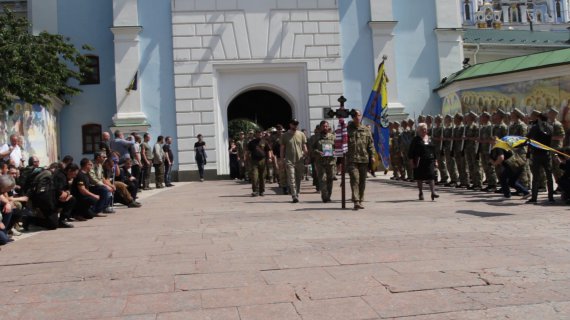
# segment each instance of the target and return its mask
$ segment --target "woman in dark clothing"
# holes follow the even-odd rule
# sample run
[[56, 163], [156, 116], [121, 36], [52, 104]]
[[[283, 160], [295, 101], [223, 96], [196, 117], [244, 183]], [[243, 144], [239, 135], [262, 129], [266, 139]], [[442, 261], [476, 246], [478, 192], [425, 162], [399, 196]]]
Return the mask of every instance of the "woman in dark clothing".
[[519, 178], [522, 173], [524, 165], [524, 160], [517, 161], [517, 157], [521, 157], [511, 151], [495, 145], [495, 147], [491, 150], [490, 157], [492, 163], [496, 166], [501, 166], [501, 171], [499, 179], [503, 193], [505, 198], [510, 198], [511, 196], [510, 188], [514, 188], [519, 193], [523, 194], [523, 199], [530, 197], [531, 193], [519, 182]]
[[424, 122], [417, 125], [417, 134], [411, 142], [408, 154], [409, 160], [413, 168], [414, 178], [416, 179], [419, 191], [419, 200], [424, 200], [422, 187], [424, 181], [428, 181], [430, 188], [432, 201], [440, 196], [435, 191], [435, 168], [436, 166], [435, 147], [432, 141], [428, 135], [427, 125]]
[[197, 136], [198, 140], [195, 144], [194, 146], [195, 156], [195, 160], [198, 167], [200, 177], [200, 181], [204, 181], [204, 166], [206, 165], [207, 161], [207, 155], [205, 150], [205, 146], [206, 144], [202, 139], [202, 134], [198, 134]]
[[236, 144], [232, 141], [230, 144], [229, 150], [230, 162], [230, 178], [233, 180], [237, 180], [239, 177], [239, 169], [238, 150]]

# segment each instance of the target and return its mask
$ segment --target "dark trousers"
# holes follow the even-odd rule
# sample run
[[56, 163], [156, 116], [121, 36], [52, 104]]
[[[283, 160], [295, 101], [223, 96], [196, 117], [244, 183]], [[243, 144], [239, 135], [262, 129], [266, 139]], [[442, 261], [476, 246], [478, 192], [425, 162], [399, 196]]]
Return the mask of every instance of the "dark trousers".
[[197, 164], [200, 178], [203, 179], [204, 177], [204, 168], [205, 164], [203, 162], [199, 161], [198, 160]]
[[[4, 224], [5, 228], [6, 229], [0, 230], [0, 245], [3, 245], [9, 242], [10, 240], [7, 234], [8, 229], [6, 227], [10, 225], [11, 217], [12, 219], [12, 214], [13, 213], [10, 212], [6, 213], [2, 213], [2, 223]], [[3, 203], [0, 210], [3, 209], [4, 205]]]
[[230, 155], [230, 178], [232, 179], [236, 179], [240, 177], [240, 173], [239, 162], [236, 157], [232, 159]]
[[146, 165], [146, 164], [142, 167], [142, 171], [141, 175], [142, 177], [142, 181], [141, 183], [143, 188], [149, 188], [150, 186], [150, 180], [152, 168], [152, 165], [150, 164]]
[[505, 197], [510, 197], [510, 187], [514, 188], [517, 192], [525, 194], [525, 195], [529, 193], [528, 189], [527, 189], [519, 182], [519, 178], [522, 173], [522, 170], [512, 170], [509, 166], [504, 165], [500, 176], [500, 180], [501, 188], [503, 191]]
[[99, 213], [112, 204], [112, 193], [104, 186], [97, 185], [97, 186], [90, 187], [90, 191], [95, 194], [99, 196], [99, 200], [95, 200], [89, 197], [85, 197], [87, 201], [88, 201], [92, 204], [91, 209], [94, 213]]
[[155, 164], [154, 163], [155, 173], [155, 179], [156, 187], [162, 187], [164, 186], [164, 182], [165, 168], [164, 163], [159, 163]]
[[535, 200], [537, 199], [539, 186], [540, 182], [539, 180], [541, 168], [542, 170], [543, 168], [546, 176], [548, 196], [552, 200], [554, 191], [553, 188], [552, 163], [551, 156], [549, 152], [535, 152], [532, 156], [531, 172], [532, 174], [532, 199]]
[[143, 180], [141, 179], [142, 173], [142, 167], [139, 165], [132, 165], [131, 170], [132, 177], [133, 175], [139, 183]]
[[165, 170], [164, 176], [164, 180], [166, 185], [171, 185], [171, 173], [172, 165], [170, 165], [167, 163], [165, 163], [164, 166], [164, 172]]

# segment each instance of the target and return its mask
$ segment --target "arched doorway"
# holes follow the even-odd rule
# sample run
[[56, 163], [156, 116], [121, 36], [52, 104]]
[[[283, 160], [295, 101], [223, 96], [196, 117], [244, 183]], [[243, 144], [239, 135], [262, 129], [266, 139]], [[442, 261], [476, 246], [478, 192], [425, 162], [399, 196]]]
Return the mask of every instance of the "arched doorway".
[[292, 117], [292, 107], [283, 97], [271, 91], [259, 89], [255, 89], [243, 93], [239, 95], [230, 102], [227, 112], [228, 122], [235, 119], [248, 119], [256, 123], [263, 129], [267, 129], [281, 123], [286, 128], [289, 121]]

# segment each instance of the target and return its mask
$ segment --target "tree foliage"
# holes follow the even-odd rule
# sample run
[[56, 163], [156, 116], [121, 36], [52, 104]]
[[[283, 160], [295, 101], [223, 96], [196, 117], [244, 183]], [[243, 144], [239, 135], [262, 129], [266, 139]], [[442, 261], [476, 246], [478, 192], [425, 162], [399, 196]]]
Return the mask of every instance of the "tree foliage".
[[245, 119], [241, 118], [239, 119], [234, 119], [228, 122], [228, 128], [229, 138], [235, 138], [238, 134], [240, 132], [246, 132], [250, 130], [252, 130], [263, 129], [256, 123], [248, 119]]
[[[30, 33], [30, 25], [27, 19], [16, 17], [9, 9], [4, 9], [4, 13], [0, 15], [0, 108], [8, 107], [16, 97], [33, 104], [50, 105], [50, 97], [56, 97], [67, 103], [71, 96], [79, 94], [81, 90], [70, 83], [72, 79], [81, 80], [80, 68], [86, 68], [87, 59], [70, 43], [69, 39], [60, 35], [43, 32], [36, 36]], [[92, 50], [89, 46], [84, 45], [81, 49]]]

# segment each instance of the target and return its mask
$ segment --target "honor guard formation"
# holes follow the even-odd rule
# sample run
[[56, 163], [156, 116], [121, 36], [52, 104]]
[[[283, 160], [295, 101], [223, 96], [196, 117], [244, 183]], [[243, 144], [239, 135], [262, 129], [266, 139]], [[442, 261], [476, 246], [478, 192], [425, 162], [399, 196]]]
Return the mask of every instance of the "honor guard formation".
[[[393, 175], [390, 179], [417, 183], [419, 190], [419, 199], [424, 200], [422, 185], [427, 183], [430, 187], [432, 201], [439, 197], [435, 190], [435, 186], [501, 194], [505, 197], [518, 196], [530, 203], [537, 203], [540, 192], [545, 192], [548, 202], [555, 202], [555, 195], [559, 193], [566, 202], [570, 185], [570, 170], [566, 171], [566, 157], [537, 147], [529, 143], [530, 139], [565, 154], [565, 134], [562, 124], [557, 120], [558, 110], [552, 108], [543, 113], [536, 110], [527, 115], [515, 108], [509, 113], [499, 108], [492, 113], [485, 111], [479, 114], [474, 112], [440, 115], [420, 115], [416, 121], [410, 119], [389, 123], [390, 133], [390, 162]], [[311, 136], [298, 128], [298, 121], [292, 120], [287, 131], [280, 125], [265, 131], [240, 132], [230, 148], [231, 170], [232, 179], [248, 181], [252, 184], [252, 197], [264, 196], [266, 183], [278, 183], [282, 194], [291, 195], [293, 204], [299, 202], [300, 182], [312, 176], [313, 185], [320, 194], [323, 202], [330, 202], [333, 192], [333, 181], [337, 179], [342, 163], [335, 158], [335, 135], [328, 121], [322, 121]], [[376, 156], [370, 127], [362, 124], [359, 111], [347, 125], [348, 141], [348, 151], [346, 155], [346, 171], [350, 177], [351, 197], [355, 210], [362, 209], [367, 175], [372, 174]], [[506, 136], [514, 136], [524, 140], [522, 144], [512, 147], [498, 140]]]

